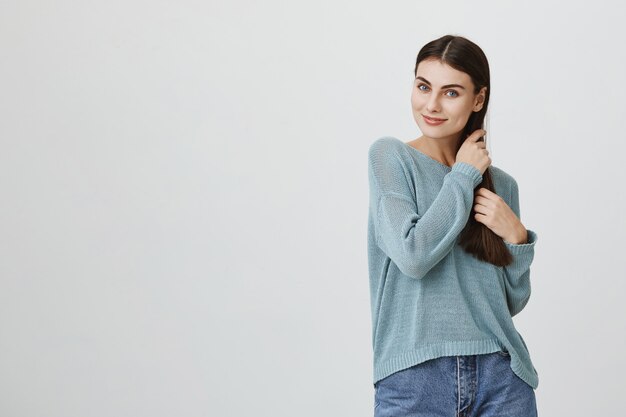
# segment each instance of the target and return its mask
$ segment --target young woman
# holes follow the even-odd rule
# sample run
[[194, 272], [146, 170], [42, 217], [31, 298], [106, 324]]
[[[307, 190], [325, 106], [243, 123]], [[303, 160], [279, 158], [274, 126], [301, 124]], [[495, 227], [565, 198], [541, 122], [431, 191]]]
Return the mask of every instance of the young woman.
[[423, 136], [408, 142], [386, 136], [376, 140], [369, 148], [368, 172], [370, 188], [368, 235], [368, 255], [372, 317], [372, 334], [375, 399], [375, 416], [466, 416], [531, 417], [537, 415], [535, 392], [539, 379], [525, 342], [511, 319], [524, 308], [530, 297], [530, 271], [537, 235], [521, 223], [518, 184], [512, 176], [492, 164], [486, 146], [483, 125], [490, 97], [490, 76], [487, 58], [478, 46], [464, 37], [448, 35], [427, 43], [417, 55], [411, 98], [413, 115]]

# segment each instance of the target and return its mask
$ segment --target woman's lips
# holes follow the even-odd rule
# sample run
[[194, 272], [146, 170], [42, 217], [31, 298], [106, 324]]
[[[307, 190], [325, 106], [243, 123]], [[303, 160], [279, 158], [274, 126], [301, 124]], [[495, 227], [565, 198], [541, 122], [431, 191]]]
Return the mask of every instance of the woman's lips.
[[430, 117], [423, 115], [422, 115], [426, 123], [430, 125], [435, 126], [439, 125], [446, 121], [447, 119], [430, 118]]

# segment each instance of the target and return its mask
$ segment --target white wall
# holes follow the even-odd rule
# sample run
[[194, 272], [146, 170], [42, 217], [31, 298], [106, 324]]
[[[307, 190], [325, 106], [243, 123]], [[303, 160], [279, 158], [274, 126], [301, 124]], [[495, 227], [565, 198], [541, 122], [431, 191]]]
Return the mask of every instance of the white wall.
[[372, 359], [366, 250], [368, 145], [383, 134], [407, 140], [420, 136], [408, 103], [416, 54], [423, 44], [446, 33], [464, 35], [483, 47], [491, 63], [492, 95], [488, 140], [493, 164], [514, 175], [520, 187], [522, 222], [540, 235], [532, 270], [533, 298], [515, 321], [528, 346], [541, 380], [536, 392], [540, 416], [619, 415], [625, 367], [624, 246], [626, 200], [624, 194], [624, 12], [609, 2], [468, 2], [246, 1], [25, 1], [0, 4], [0, 415], [12, 417], [189, 416], [364, 416], [373, 414]]

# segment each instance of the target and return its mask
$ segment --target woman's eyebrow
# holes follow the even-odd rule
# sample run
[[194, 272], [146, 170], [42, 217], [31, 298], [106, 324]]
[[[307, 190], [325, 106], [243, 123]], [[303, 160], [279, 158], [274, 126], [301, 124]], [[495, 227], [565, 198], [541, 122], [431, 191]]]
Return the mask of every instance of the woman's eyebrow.
[[[449, 84], [441, 87], [442, 89], [454, 87], [459, 87], [457, 88], [465, 89], [465, 87], [461, 85], [457, 84]], [[423, 81], [430, 86], [431, 86], [431, 83], [427, 80], [424, 78], [420, 76], [417, 76], [416, 79], [419, 79]]]

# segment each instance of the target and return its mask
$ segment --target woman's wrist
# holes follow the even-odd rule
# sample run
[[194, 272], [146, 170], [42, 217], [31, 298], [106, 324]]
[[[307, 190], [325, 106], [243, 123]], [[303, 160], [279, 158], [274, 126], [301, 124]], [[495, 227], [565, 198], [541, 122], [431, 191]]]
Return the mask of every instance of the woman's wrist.
[[523, 244], [528, 243], [528, 236], [527, 229], [520, 222], [520, 224], [515, 233], [507, 238], [503, 239], [506, 241], [512, 244]]

